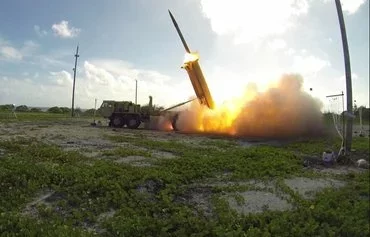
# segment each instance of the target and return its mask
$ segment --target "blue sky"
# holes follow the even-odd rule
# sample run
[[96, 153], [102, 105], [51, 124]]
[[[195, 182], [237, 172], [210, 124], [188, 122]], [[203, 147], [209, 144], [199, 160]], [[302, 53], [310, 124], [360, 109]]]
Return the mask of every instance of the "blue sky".
[[[41, 0], [35, 1], [13, 0], [0, 2], [0, 104], [11, 103], [35, 106], [70, 106], [75, 48], [80, 43], [80, 54], [76, 86], [76, 105], [83, 108], [93, 107], [95, 97], [100, 103], [103, 99], [134, 100], [135, 78], [139, 83], [139, 103], [147, 103], [148, 95], [153, 95], [155, 104], [167, 106], [181, 102], [195, 95], [185, 71], [180, 68], [183, 61], [184, 51], [167, 12], [169, 8], [175, 16], [191, 49], [200, 53], [200, 60], [205, 76], [217, 102], [239, 95], [248, 83], [256, 83], [262, 91], [284, 73], [300, 73], [304, 79], [304, 90], [314, 89], [310, 93], [326, 104], [326, 95], [339, 93], [345, 89], [343, 54], [336, 10], [334, 0], [259, 0], [231, 0], [227, 1], [211, 0], [164, 0], [100, 1], [96, 0], [64, 1]], [[357, 104], [369, 106], [369, 2], [365, 0], [342, 0], [349, 43], [353, 77], [353, 91]]]

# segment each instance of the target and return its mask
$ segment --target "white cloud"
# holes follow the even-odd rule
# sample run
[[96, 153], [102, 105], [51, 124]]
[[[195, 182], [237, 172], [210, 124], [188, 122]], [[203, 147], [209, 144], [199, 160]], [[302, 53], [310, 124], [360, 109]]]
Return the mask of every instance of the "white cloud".
[[15, 62], [20, 61], [26, 57], [31, 55], [38, 49], [39, 45], [34, 42], [29, 40], [24, 42], [22, 47], [14, 47], [10, 42], [0, 39], [0, 60]]
[[295, 54], [296, 52], [296, 50], [292, 48], [290, 48], [284, 52], [286, 53], [284, 54], [291, 56]]
[[56, 72], [50, 72], [50, 77], [53, 82], [60, 86], [67, 87], [71, 87], [73, 82], [71, 74], [69, 72], [62, 70], [64, 71]]
[[39, 37], [43, 37], [47, 35], [48, 34], [46, 30], [42, 30], [40, 27], [41, 26], [35, 25], [34, 26], [34, 30]]
[[[342, 10], [347, 13], [349, 14], [353, 14], [357, 12], [359, 9], [367, 0], [341, 0], [342, 6]], [[329, 3], [334, 4], [334, 0], [322, 0], [326, 3]]]
[[294, 26], [294, 19], [299, 16], [307, 13], [309, 7], [308, 0], [261, 0], [257, 1], [253, 0], [231, 0], [227, 1], [219, 0], [201, 0], [201, 5], [204, 15], [210, 20], [213, 31], [220, 35], [230, 34], [234, 36], [234, 43], [246, 43], [264, 38], [273, 35], [279, 35], [285, 32], [290, 28]]
[[[135, 96], [135, 80], [138, 79], [138, 97], [141, 104], [147, 103], [149, 94], [154, 97], [154, 103], [167, 106], [181, 102], [187, 99], [194, 94], [190, 82], [186, 80], [176, 82], [168, 76], [156, 71], [136, 68], [129, 63], [120, 60], [108, 59], [101, 59], [99, 60], [85, 61], [83, 70], [85, 74], [85, 78], [81, 79], [83, 82], [85, 96], [91, 100], [94, 98], [104, 99], [127, 100], [133, 101]], [[184, 86], [184, 81], [186, 82]]]
[[69, 26], [69, 22], [64, 20], [63, 19], [60, 23], [52, 25], [52, 29], [56, 37], [57, 36], [58, 36], [62, 38], [72, 38], [78, 36], [81, 30], [77, 28]]
[[111, 73], [112, 75], [117, 77], [123, 74], [124, 74], [129, 77], [136, 78], [137, 78], [139, 71], [135, 69], [133, 65], [125, 61], [113, 59], [94, 59], [89, 62], [90, 63], [95, 65], [99, 65], [99, 67], [103, 68]]
[[280, 50], [286, 48], [287, 44], [285, 41], [286, 40], [280, 39], [274, 39], [274, 40], [268, 43], [269, 48], [275, 51], [278, 50]]
[[302, 74], [305, 78], [306, 77], [316, 76], [318, 72], [322, 70], [327, 67], [331, 66], [330, 62], [326, 60], [320, 58], [313, 55], [295, 55], [293, 59], [293, 63], [291, 67], [291, 71]]
[[13, 61], [18, 61], [22, 59], [23, 57], [22, 53], [17, 49], [10, 44], [11, 43], [1, 38], [0, 39], [0, 60]]
[[4, 45], [5, 46], [0, 46], [0, 59], [11, 60], [22, 60], [23, 56], [21, 52], [15, 48], [10, 46]]
[[39, 48], [39, 44], [35, 43], [34, 41], [28, 40], [29, 41], [25, 41], [21, 49], [20, 49], [23, 55], [27, 56], [31, 55]]
[[[307, 14], [310, 6], [314, 2], [318, 0], [245, 0], [231, 0], [227, 1], [221, 0], [200, 0], [201, 8], [204, 16], [210, 20], [212, 30], [219, 35], [228, 35], [233, 37], [236, 44], [256, 42], [267, 37], [281, 35], [286, 32], [297, 24], [297, 19], [302, 16]], [[343, 11], [349, 14], [355, 13], [367, 0], [341, 0]], [[326, 3], [330, 3], [334, 5], [334, 0], [319, 0]]]
[[343, 3], [342, 10], [348, 12], [349, 14], [353, 14], [353, 13], [357, 12], [357, 10], [367, 1], [365, 0], [342, 0], [342, 5]]
[[84, 67], [87, 79], [91, 82], [96, 84], [100, 86], [104, 86], [113, 85], [115, 84], [115, 79], [112, 74], [105, 70], [105, 69], [97, 67], [85, 60]]
[[[180, 80], [174, 80], [168, 76], [156, 71], [137, 68], [126, 62], [120, 60], [108, 59], [98, 59], [100, 60], [84, 61], [82, 67], [76, 77], [76, 84], [75, 99], [76, 107], [86, 108], [90, 108], [94, 106], [94, 99], [97, 98], [99, 103], [106, 99], [135, 101], [135, 79], [138, 79], [138, 102], [143, 105], [148, 103], [148, 96], [152, 94], [154, 104], [168, 106], [182, 102], [195, 94], [188, 79]], [[27, 81], [20, 78], [12, 78], [0, 77], [0, 84], [5, 86], [0, 87], [0, 102], [7, 103], [25, 104], [35, 106], [70, 106], [71, 101], [73, 77], [72, 74], [66, 71], [53, 71], [45, 75], [38, 75], [36, 76], [49, 79], [42, 83], [37, 83], [39, 80], [34, 77], [27, 78]]]

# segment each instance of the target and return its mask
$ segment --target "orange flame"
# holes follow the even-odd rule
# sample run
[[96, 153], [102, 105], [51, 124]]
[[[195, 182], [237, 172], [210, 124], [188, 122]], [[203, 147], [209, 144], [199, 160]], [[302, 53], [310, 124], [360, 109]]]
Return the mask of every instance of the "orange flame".
[[302, 90], [303, 79], [299, 76], [295, 75], [284, 75], [278, 83], [273, 87], [262, 93], [255, 90], [255, 87], [248, 87], [245, 95], [239, 98], [234, 99], [217, 106], [213, 111], [204, 106], [200, 105], [198, 101], [194, 101], [190, 106], [188, 110], [181, 112], [178, 121], [176, 125], [180, 131], [196, 132], [219, 133], [231, 135], [244, 136], [274, 137], [302, 135], [308, 133], [321, 132], [321, 103]]

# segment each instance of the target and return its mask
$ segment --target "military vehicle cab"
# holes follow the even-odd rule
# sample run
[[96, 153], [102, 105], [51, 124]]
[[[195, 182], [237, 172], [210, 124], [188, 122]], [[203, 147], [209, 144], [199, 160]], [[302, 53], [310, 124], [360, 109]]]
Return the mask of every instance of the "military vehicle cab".
[[148, 122], [150, 118], [150, 114], [152, 106], [152, 98], [150, 95], [149, 100], [149, 109], [146, 109], [146, 111], [142, 110], [141, 106], [130, 101], [124, 101], [104, 100], [100, 107], [101, 113], [103, 117], [109, 119], [109, 126], [118, 127], [124, 127], [125, 125], [129, 128], [134, 129], [138, 128], [142, 122]]

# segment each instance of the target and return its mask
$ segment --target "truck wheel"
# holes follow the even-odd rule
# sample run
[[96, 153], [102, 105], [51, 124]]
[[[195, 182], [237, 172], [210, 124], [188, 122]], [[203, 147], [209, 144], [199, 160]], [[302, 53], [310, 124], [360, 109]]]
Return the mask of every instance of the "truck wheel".
[[123, 127], [124, 125], [124, 121], [122, 117], [120, 116], [115, 116], [111, 121], [113, 127]]
[[172, 125], [172, 127], [174, 131], [178, 131], [178, 129], [176, 125], [179, 115], [180, 114], [176, 114], [172, 119], [171, 123]]
[[137, 117], [131, 117], [127, 118], [127, 127], [131, 129], [136, 129], [140, 126], [141, 122]]

